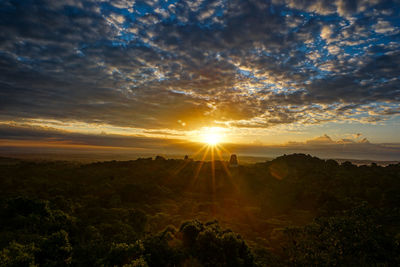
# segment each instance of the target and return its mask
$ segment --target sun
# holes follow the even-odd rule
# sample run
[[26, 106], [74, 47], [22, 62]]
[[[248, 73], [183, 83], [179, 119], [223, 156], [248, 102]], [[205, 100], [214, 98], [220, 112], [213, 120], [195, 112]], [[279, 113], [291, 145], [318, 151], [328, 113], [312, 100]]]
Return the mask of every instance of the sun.
[[212, 145], [212, 146], [216, 145], [220, 142], [221, 138], [221, 136], [217, 133], [206, 133], [204, 136], [204, 142], [208, 144], [208, 145]]
[[210, 127], [212, 128], [207, 128], [203, 129], [202, 138], [202, 142], [203, 142], [211, 146], [214, 146], [219, 144], [222, 140], [222, 136], [221, 131], [219, 128], [215, 127]]

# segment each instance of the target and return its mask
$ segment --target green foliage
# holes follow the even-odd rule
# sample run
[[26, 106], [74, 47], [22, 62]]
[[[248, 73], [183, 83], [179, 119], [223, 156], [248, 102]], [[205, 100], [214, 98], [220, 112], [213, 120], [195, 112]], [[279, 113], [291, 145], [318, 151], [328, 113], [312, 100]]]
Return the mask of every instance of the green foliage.
[[174, 246], [169, 246], [175, 238], [176, 229], [169, 227], [161, 232], [157, 234], [147, 237], [144, 241], [144, 245], [145, 249], [144, 253], [144, 257], [146, 261], [150, 267], [155, 266], [177, 266], [183, 260], [183, 255], [180, 247]]
[[195, 220], [196, 221], [187, 222], [181, 225], [181, 231], [185, 247], [187, 247], [191, 256], [198, 258], [201, 263], [205, 266], [254, 266], [253, 256], [249, 248], [242, 238], [238, 235], [229, 230], [222, 230], [217, 222], [215, 221], [203, 224]]
[[47, 234], [61, 229], [70, 227], [73, 219], [69, 216], [60, 210], [54, 210], [50, 208], [48, 201], [39, 200], [22, 197], [18, 197], [7, 200], [1, 204], [2, 207], [0, 211], [0, 215], [2, 219], [0, 223], [2, 229], [17, 229], [23, 232], [32, 232], [40, 234]]
[[391, 237], [387, 235], [382, 227], [377, 220], [378, 217], [375, 210], [368, 208], [365, 203], [339, 216], [317, 218], [313, 223], [302, 228], [290, 228], [286, 230], [288, 241], [286, 248], [286, 253], [290, 266], [394, 266], [400, 264], [396, 258], [400, 248]]
[[72, 251], [72, 247], [69, 241], [68, 234], [65, 230], [61, 230], [56, 232], [45, 238], [41, 241], [40, 248], [36, 256], [36, 260], [39, 265], [48, 266], [68, 266], [71, 262]]
[[138, 235], [144, 233], [147, 221], [147, 217], [145, 213], [139, 210], [129, 210], [128, 213], [128, 222], [129, 224]]
[[130, 263], [122, 265], [124, 266], [122, 267], [148, 267], [148, 265], [144, 258], [142, 257], [140, 257], [140, 258], [132, 260]]
[[9, 267], [33, 267], [37, 266], [35, 263], [35, 255], [36, 250], [37, 250], [33, 244], [24, 245], [17, 243], [13, 241], [7, 247], [3, 248], [0, 254], [0, 266]]
[[190, 248], [194, 248], [195, 245], [199, 234], [201, 232], [204, 230], [204, 225], [200, 222], [196, 220], [192, 221], [188, 221], [183, 223], [180, 228], [180, 232], [182, 233], [184, 246]]
[[[21, 261], [20, 265], [31, 265], [36, 264], [48, 266], [68, 266], [71, 262], [72, 248], [68, 238], [68, 231], [72, 230], [73, 219], [62, 211], [50, 208], [48, 201], [30, 199], [21, 197], [5, 200], [1, 206], [1, 226], [3, 237], [1, 241], [4, 244], [10, 242], [10, 246], [3, 249], [3, 255], [12, 254], [16, 261]], [[22, 259], [30, 262], [23, 264]], [[15, 243], [16, 240], [21, 243]]]
[[[0, 266], [282, 266], [286, 265], [295, 266], [333, 265], [356, 266], [368, 265], [393, 266], [399, 265], [400, 227], [400, 164], [383, 167], [377, 165], [357, 166], [349, 162], [340, 164], [332, 160], [324, 160], [301, 153], [279, 157], [271, 161], [245, 166], [226, 171], [222, 161], [200, 163], [196, 161], [172, 160], [161, 157], [121, 162], [116, 161], [81, 164], [65, 162], [27, 162], [15, 160], [12, 164], [0, 164]], [[216, 219], [235, 232], [223, 229], [216, 221], [203, 223]]]
[[132, 266], [140, 266], [139, 263], [142, 262], [145, 264], [145, 261], [140, 257], [143, 255], [144, 249], [142, 242], [138, 241], [133, 244], [119, 243], [117, 244], [113, 243], [110, 249], [105, 257], [103, 261], [105, 266], [127, 266], [125, 265]]

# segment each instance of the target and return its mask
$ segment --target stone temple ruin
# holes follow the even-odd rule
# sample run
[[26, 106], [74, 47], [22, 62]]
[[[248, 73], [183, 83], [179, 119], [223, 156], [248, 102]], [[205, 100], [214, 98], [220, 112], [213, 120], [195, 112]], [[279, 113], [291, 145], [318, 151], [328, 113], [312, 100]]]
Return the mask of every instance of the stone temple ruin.
[[232, 154], [229, 161], [229, 167], [234, 167], [232, 168], [237, 167], [238, 167], [238, 163], [236, 154]]

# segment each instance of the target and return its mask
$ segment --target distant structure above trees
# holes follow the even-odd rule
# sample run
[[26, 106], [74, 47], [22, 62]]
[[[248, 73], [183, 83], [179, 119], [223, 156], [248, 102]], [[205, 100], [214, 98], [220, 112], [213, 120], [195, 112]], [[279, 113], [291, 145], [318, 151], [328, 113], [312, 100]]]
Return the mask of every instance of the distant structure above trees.
[[232, 154], [230, 158], [229, 165], [229, 167], [238, 167], [238, 163], [236, 154]]
[[194, 160], [187, 155], [184, 156], [184, 161], [190, 162]]
[[157, 155], [155, 158], [156, 161], [165, 161], [166, 160], [163, 156]]

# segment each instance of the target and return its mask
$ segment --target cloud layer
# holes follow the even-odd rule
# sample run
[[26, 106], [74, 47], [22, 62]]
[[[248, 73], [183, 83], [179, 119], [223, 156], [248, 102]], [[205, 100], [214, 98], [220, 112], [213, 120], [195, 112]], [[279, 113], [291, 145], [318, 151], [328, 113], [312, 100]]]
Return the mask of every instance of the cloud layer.
[[330, 121], [356, 121], [368, 123], [389, 119], [400, 113], [400, 27], [400, 2], [387, 0], [317, 1], [288, 0], [284, 1], [229, 1], [121, 0], [115, 1], [69, 0], [61, 1], [39, 0], [6, 0], [0, 2], [0, 119], [4, 121], [34, 118], [53, 119], [61, 121], [79, 121], [149, 129], [163, 129], [188, 130], [215, 124], [239, 127], [269, 127], [282, 124], [318, 124]]

